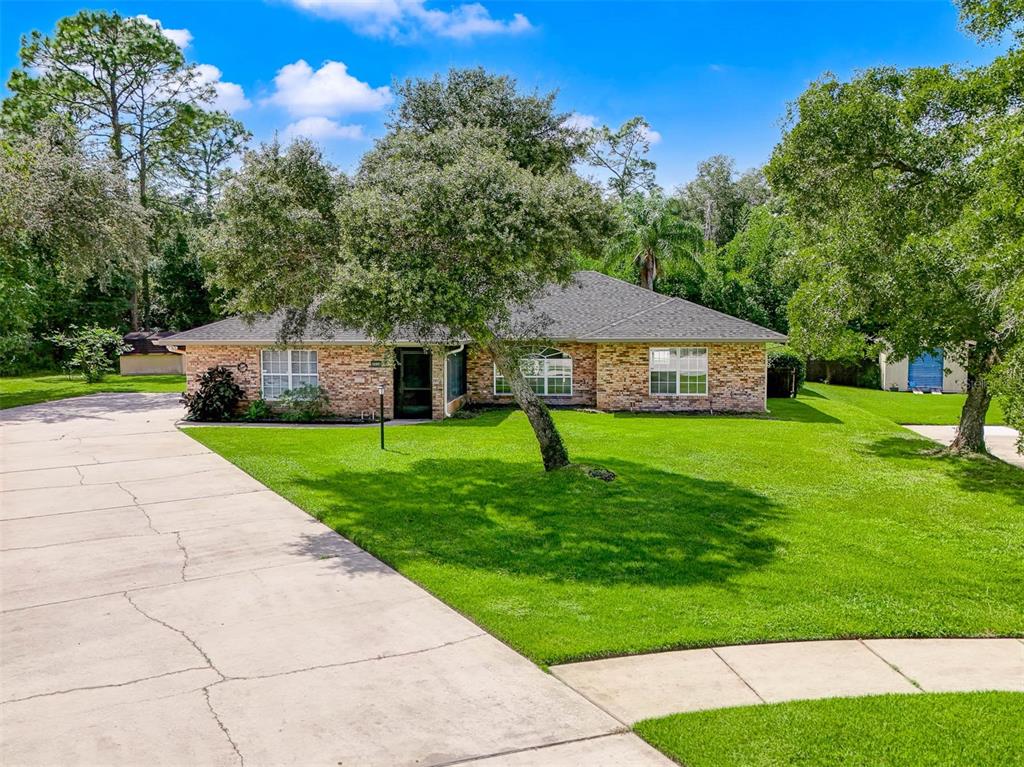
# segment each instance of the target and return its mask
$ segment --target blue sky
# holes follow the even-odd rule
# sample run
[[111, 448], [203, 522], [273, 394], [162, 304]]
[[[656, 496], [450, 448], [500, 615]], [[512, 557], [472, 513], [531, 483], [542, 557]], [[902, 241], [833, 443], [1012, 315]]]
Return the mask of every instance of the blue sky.
[[218, 86], [223, 102], [262, 140], [277, 132], [311, 134], [341, 167], [351, 169], [381, 130], [393, 80], [476, 64], [514, 76], [526, 87], [559, 91], [559, 108], [613, 126], [638, 113], [646, 117], [658, 135], [652, 151], [661, 184], [670, 189], [693, 176], [698, 161], [716, 152], [732, 155], [741, 169], [764, 163], [778, 139], [785, 106], [816, 77], [829, 70], [846, 77], [858, 69], [879, 65], [981, 64], [992, 60], [997, 50], [977, 45], [958, 29], [956, 9], [946, 0], [907, 2], [530, 2], [514, 0], [451, 3], [417, 0], [293, 0], [214, 2], [81, 2], [0, 0], [0, 62], [5, 78], [16, 64], [19, 36], [34, 28], [49, 33], [57, 19], [88, 6], [156, 19]]

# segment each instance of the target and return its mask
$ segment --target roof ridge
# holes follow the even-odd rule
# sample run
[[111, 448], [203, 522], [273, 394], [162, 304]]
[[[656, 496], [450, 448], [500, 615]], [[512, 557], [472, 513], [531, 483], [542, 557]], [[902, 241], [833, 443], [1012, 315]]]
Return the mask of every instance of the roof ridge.
[[645, 288], [617, 277], [594, 270], [581, 270], [589, 273], [596, 274], [611, 280], [627, 285], [637, 291], [641, 291], [646, 294], [653, 292], [657, 295], [663, 296], [669, 300], [640, 311], [633, 315], [601, 327], [597, 330], [612, 326], [669, 302], [675, 301], [707, 311], [730, 320], [743, 323], [759, 329], [784, 335], [774, 330], [750, 321], [707, 306], [700, 303], [676, 296], [669, 296], [665, 294], [658, 294], [654, 291], [649, 291]]
[[581, 340], [593, 336], [597, 333], [637, 317], [647, 312], [663, 306], [671, 301], [673, 297], [664, 297], [666, 299], [613, 322], [606, 324], [589, 331], [581, 337]]
[[733, 321], [743, 323], [759, 329], [774, 333], [778, 333], [781, 335], [786, 335], [774, 330], [745, 319], [727, 313], [687, 299], [672, 296], [673, 301], [681, 302], [688, 305], [697, 307], [705, 311], [710, 312]]

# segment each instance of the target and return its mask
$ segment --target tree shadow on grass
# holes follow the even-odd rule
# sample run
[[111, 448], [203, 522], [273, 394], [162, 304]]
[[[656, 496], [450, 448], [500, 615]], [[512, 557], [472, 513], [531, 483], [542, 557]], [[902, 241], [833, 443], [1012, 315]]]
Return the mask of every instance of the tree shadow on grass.
[[812, 423], [842, 424], [842, 420], [828, 414], [813, 406], [798, 399], [778, 398], [768, 399], [768, 407], [772, 420]]
[[894, 437], [880, 439], [867, 446], [867, 451], [873, 455], [886, 458], [926, 460], [939, 471], [950, 477], [965, 491], [981, 494], [1001, 494], [1018, 505], [1024, 506], [1024, 471], [995, 458], [985, 457], [959, 457], [940, 454], [941, 445], [920, 436]]
[[619, 476], [610, 484], [570, 471], [541, 474], [535, 465], [491, 460], [423, 459], [401, 471], [363, 472], [336, 470], [323, 477], [293, 476], [288, 481], [301, 487], [309, 500], [306, 509], [348, 538], [398, 569], [427, 562], [512, 575], [605, 586], [630, 584], [665, 587], [726, 582], [742, 573], [766, 566], [775, 556], [778, 540], [761, 529], [781, 513], [769, 499], [728, 482], [704, 480], [656, 470], [628, 461], [602, 462]]

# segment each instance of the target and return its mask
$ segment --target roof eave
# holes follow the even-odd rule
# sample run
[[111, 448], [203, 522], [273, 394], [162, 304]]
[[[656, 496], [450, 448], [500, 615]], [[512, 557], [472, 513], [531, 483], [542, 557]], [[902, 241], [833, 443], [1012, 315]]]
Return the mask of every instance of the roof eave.
[[[770, 337], [674, 337], [620, 338], [594, 337], [569, 337], [549, 336], [544, 338], [553, 342], [606, 343], [764, 343], [772, 342], [785, 343], [789, 338], [782, 334]], [[280, 345], [279, 339], [196, 339], [170, 337], [153, 342], [163, 346], [189, 346], [244, 345], [253, 346]], [[378, 346], [378, 342], [370, 340], [343, 340], [303, 339], [293, 343], [326, 346]], [[424, 341], [403, 340], [388, 342], [384, 345], [407, 345], [420, 346], [431, 343]], [[448, 342], [441, 345], [450, 345], [456, 342]]]

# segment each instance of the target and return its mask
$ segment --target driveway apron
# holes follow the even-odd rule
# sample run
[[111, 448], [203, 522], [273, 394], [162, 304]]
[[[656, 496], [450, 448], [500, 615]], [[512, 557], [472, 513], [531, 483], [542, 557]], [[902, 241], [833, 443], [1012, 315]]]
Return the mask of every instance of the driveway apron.
[[408, 580], [174, 428], [181, 411], [175, 394], [102, 394], [0, 412], [0, 608], [3, 612], [0, 642], [0, 763], [7, 765], [420, 765], [666, 765], [670, 763], [627, 731], [620, 721], [540, 669]]

